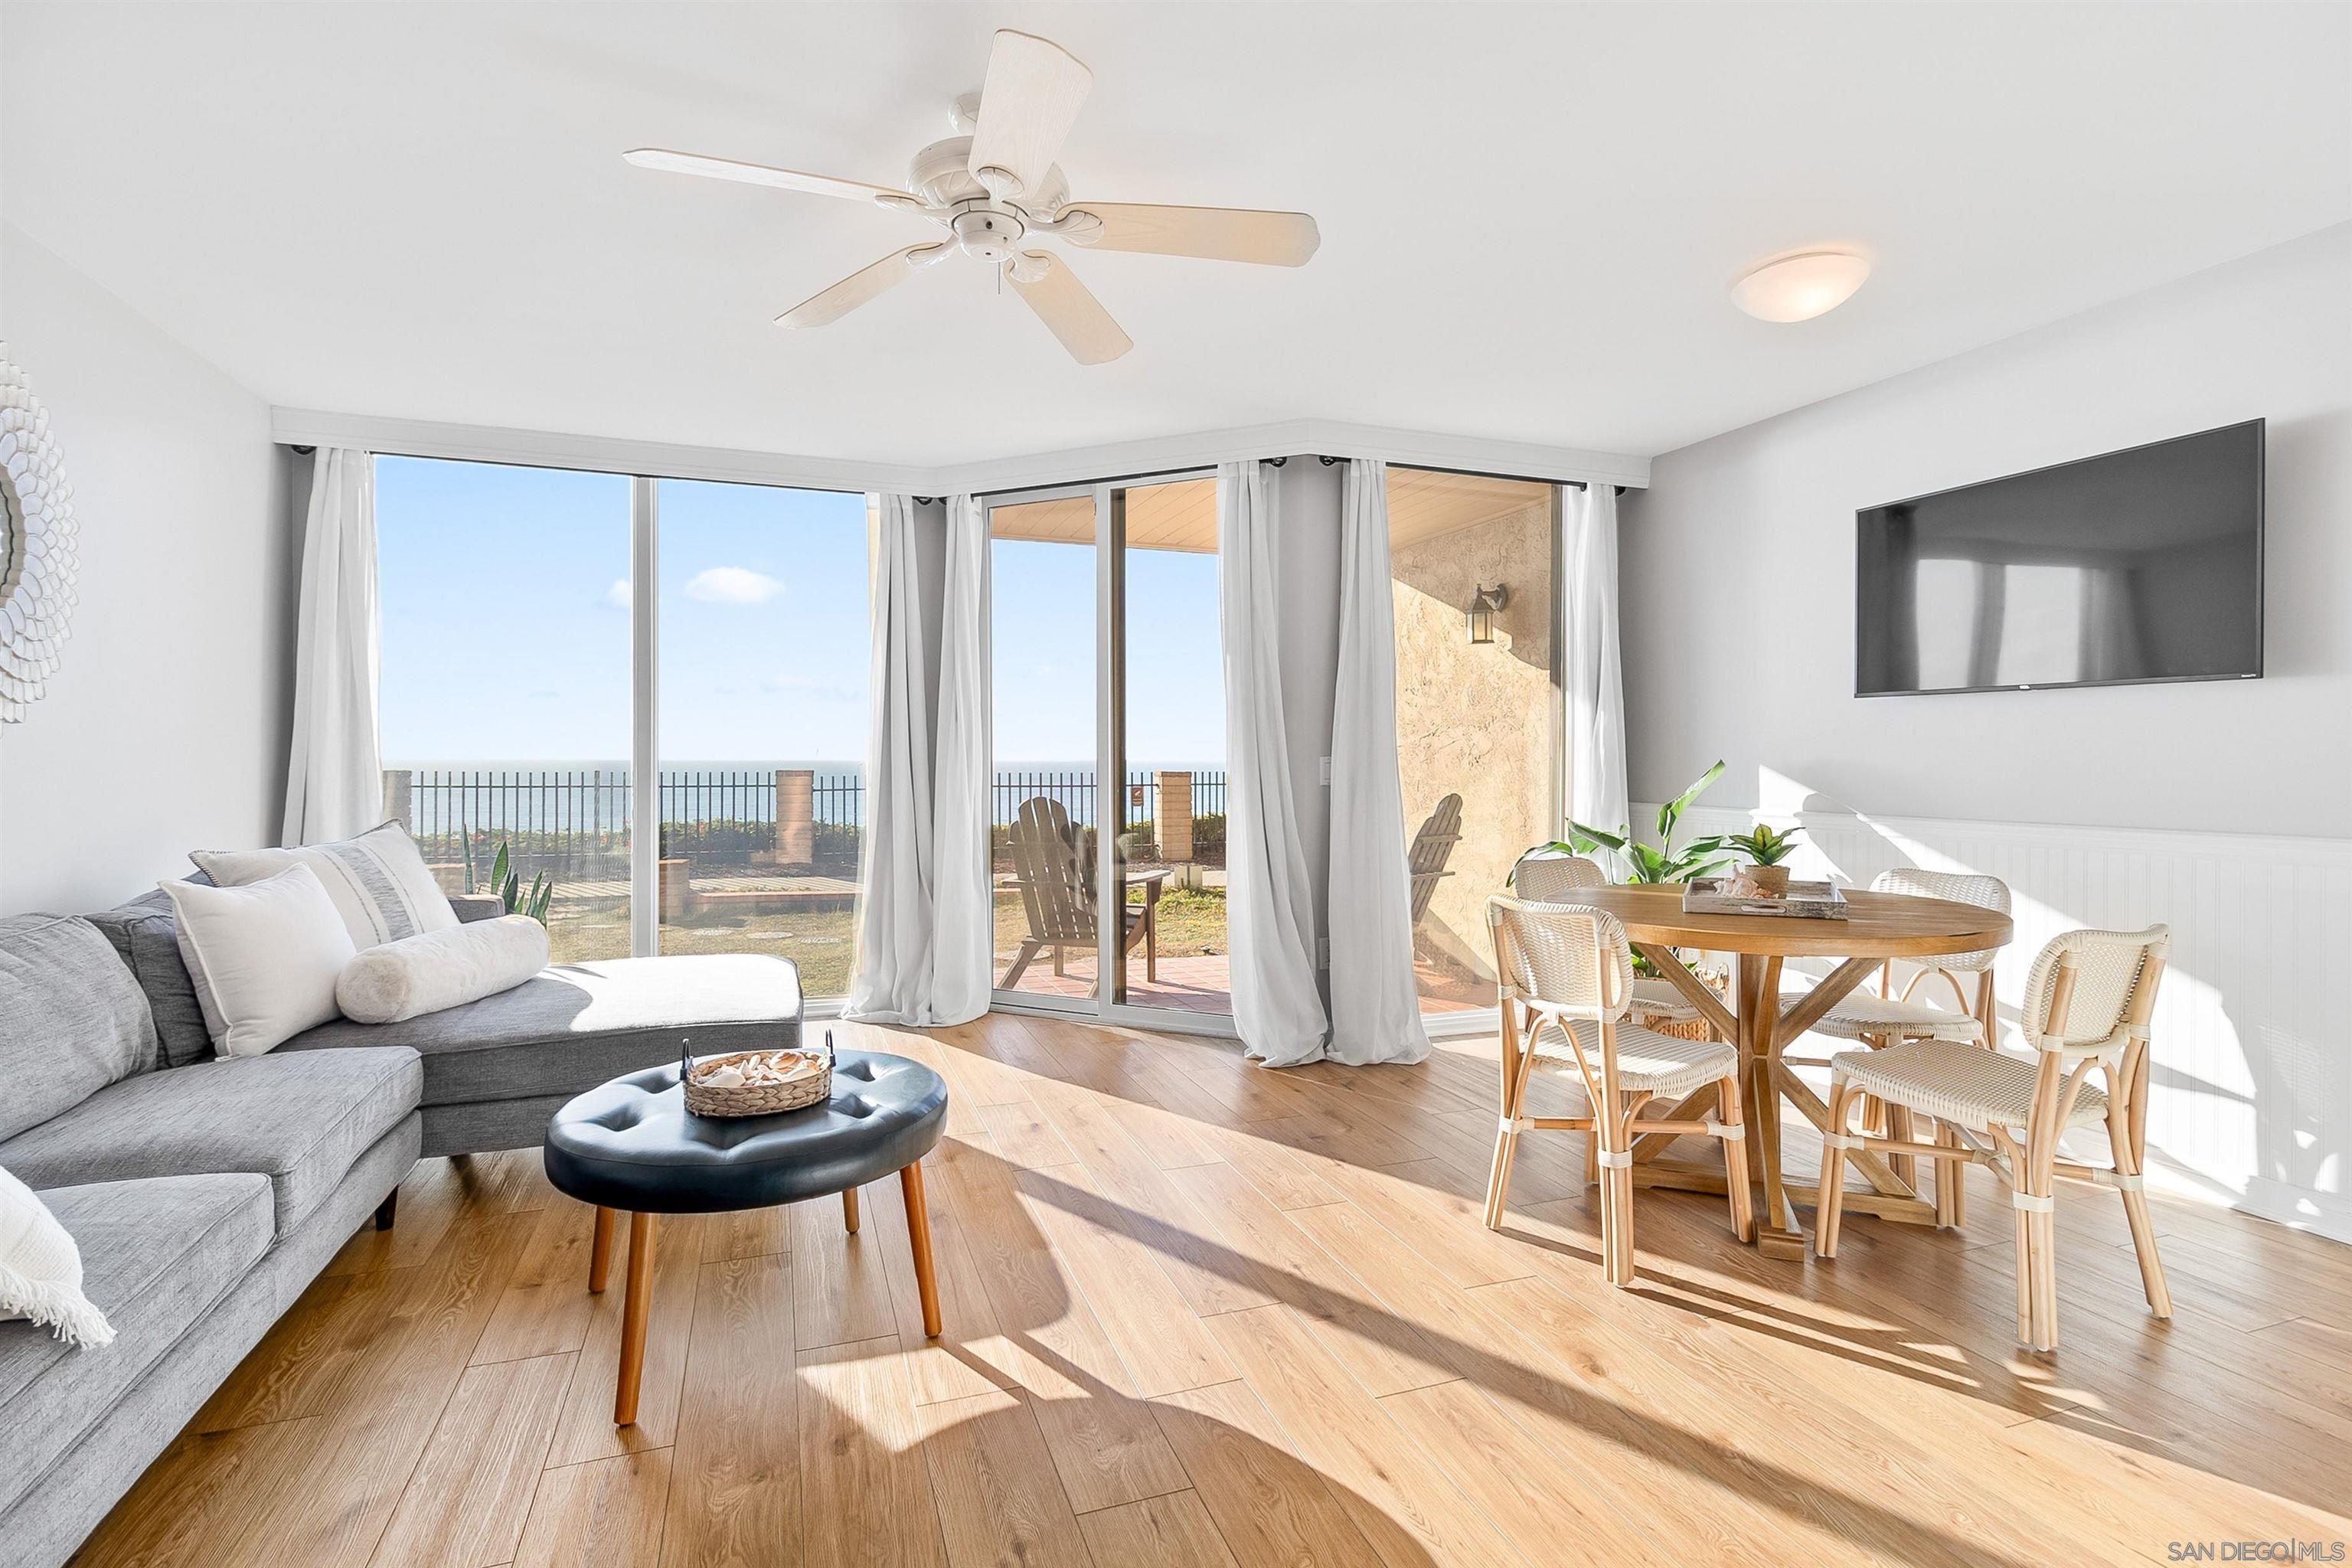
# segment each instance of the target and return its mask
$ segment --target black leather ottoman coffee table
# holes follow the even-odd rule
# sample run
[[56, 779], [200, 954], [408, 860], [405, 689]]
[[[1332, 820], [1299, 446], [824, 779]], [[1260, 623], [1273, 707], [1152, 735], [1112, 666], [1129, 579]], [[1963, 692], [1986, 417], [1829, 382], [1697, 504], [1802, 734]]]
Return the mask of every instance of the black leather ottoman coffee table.
[[545, 1171], [557, 1190], [597, 1207], [588, 1289], [600, 1292], [606, 1284], [615, 1211], [630, 1215], [630, 1247], [614, 1421], [622, 1426], [635, 1422], [652, 1280], [653, 1215], [721, 1212], [777, 1205], [839, 1193], [848, 1231], [857, 1231], [856, 1187], [895, 1171], [900, 1177], [926, 1335], [938, 1336], [941, 1327], [919, 1160], [940, 1141], [946, 1111], [947, 1087], [932, 1069], [897, 1055], [845, 1050], [837, 1053], [828, 1101], [774, 1115], [730, 1119], [702, 1118], [686, 1110], [676, 1063], [627, 1075], [572, 1099], [552, 1117], [543, 1151]]

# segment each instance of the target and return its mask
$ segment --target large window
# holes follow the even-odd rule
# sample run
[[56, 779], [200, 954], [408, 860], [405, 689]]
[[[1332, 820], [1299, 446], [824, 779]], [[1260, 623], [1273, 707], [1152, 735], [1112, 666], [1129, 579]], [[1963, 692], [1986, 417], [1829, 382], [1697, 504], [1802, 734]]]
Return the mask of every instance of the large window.
[[[1559, 520], [1557, 488], [1552, 485], [1391, 468], [1389, 492], [1400, 782], [1414, 872], [1412, 888], [1416, 982], [1424, 1015], [1494, 1006], [1494, 973], [1484, 911], [1521, 852], [1558, 834], [1559, 789], [1555, 562]], [[1474, 632], [1469, 609], [1483, 590], [1503, 605]]]
[[[383, 457], [376, 463], [383, 646], [381, 687], [387, 812], [407, 823], [447, 889], [487, 889], [501, 847], [524, 885], [543, 875], [554, 885], [548, 925], [557, 962], [661, 952], [760, 952], [793, 958], [810, 997], [843, 995], [854, 967], [868, 706], [867, 510], [863, 495], [671, 479], [637, 486], [626, 476]], [[647, 703], [635, 689], [632, 612], [648, 595], [655, 614], [658, 679]], [[640, 832], [656, 864], [656, 921], [632, 924], [632, 856]], [[654, 788], [635, 789], [631, 760], [640, 714], [657, 743]], [[655, 543], [653, 582], [633, 581], [633, 538]]]
[[665, 479], [656, 484], [659, 595], [660, 946], [662, 952], [767, 952], [795, 960], [806, 995], [845, 995], [854, 967], [868, 713], [868, 519], [864, 495]]
[[630, 953], [632, 661], [630, 613], [631, 480], [614, 475], [383, 457], [375, 460], [381, 634], [380, 712], [387, 814], [405, 821], [446, 890], [488, 889], [492, 863], [502, 846], [524, 884], [543, 874], [556, 885], [548, 924], [557, 963]]

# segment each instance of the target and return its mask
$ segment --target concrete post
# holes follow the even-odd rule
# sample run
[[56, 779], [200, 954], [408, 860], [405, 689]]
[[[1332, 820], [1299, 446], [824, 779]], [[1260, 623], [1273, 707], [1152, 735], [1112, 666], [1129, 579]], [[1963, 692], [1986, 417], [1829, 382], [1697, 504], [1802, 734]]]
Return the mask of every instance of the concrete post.
[[1158, 773], [1157, 837], [1162, 862], [1171, 865], [1185, 864], [1193, 860], [1192, 773], [1162, 771]]
[[776, 837], [775, 858], [780, 866], [807, 868], [814, 864], [814, 770], [778, 770], [774, 775]]
[[397, 823], [413, 836], [415, 831], [413, 814], [414, 773], [411, 770], [383, 769], [382, 773], [382, 807], [384, 817]]

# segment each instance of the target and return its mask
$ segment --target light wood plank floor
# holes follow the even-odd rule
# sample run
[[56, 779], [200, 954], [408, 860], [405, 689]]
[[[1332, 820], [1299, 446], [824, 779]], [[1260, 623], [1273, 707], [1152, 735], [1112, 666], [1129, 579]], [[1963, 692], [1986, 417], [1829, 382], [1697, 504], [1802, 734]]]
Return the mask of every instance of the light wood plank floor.
[[1506, 1232], [1477, 1223], [1496, 1104], [1491, 1041], [1451, 1041], [1418, 1068], [1256, 1070], [1225, 1043], [999, 1016], [929, 1035], [837, 1025], [843, 1044], [902, 1051], [939, 1068], [952, 1087], [950, 1134], [927, 1169], [947, 1337], [923, 1341], [897, 1183], [866, 1188], [862, 1234], [844, 1235], [839, 1205], [659, 1222], [641, 1422], [610, 1426], [621, 1292], [584, 1293], [589, 1211], [551, 1192], [533, 1152], [420, 1163], [404, 1186], [396, 1230], [359, 1234], [84, 1547], [84, 1568], [775, 1564], [1135, 1565], [1542, 1565], [1571, 1561], [2041, 1565], [2168, 1562], [2173, 1542], [2342, 1541], [2352, 1504], [2352, 1250], [2225, 1212], [2165, 1202], [2158, 1214], [2179, 1317], [2148, 1320], [2114, 1194], [2063, 1189], [2061, 1350], [2041, 1358], [2014, 1348], [2010, 1213], [1989, 1184], [1971, 1191], [1969, 1226], [1944, 1234], [1853, 1216], [1835, 1264], [1772, 1262], [1732, 1243], [1720, 1200], [1648, 1190], [1637, 1194], [1638, 1288], [1606, 1287], [1576, 1136], [1524, 1139]]

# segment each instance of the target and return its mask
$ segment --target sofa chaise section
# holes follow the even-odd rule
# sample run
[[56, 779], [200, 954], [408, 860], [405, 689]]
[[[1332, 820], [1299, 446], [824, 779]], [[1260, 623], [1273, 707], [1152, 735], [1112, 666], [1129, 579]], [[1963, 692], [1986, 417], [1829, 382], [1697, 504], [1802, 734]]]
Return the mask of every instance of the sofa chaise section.
[[752, 955], [692, 955], [589, 962], [551, 967], [520, 986], [461, 1006], [395, 1023], [373, 1025], [336, 1019], [287, 1041], [275, 1055], [342, 1050], [360, 1046], [404, 1046], [422, 1058], [423, 1150], [426, 1156], [537, 1146], [553, 1112], [572, 1098], [615, 1077], [677, 1059], [683, 1047], [699, 1055], [797, 1045], [800, 1035], [801, 999], [796, 968], [786, 960]]

